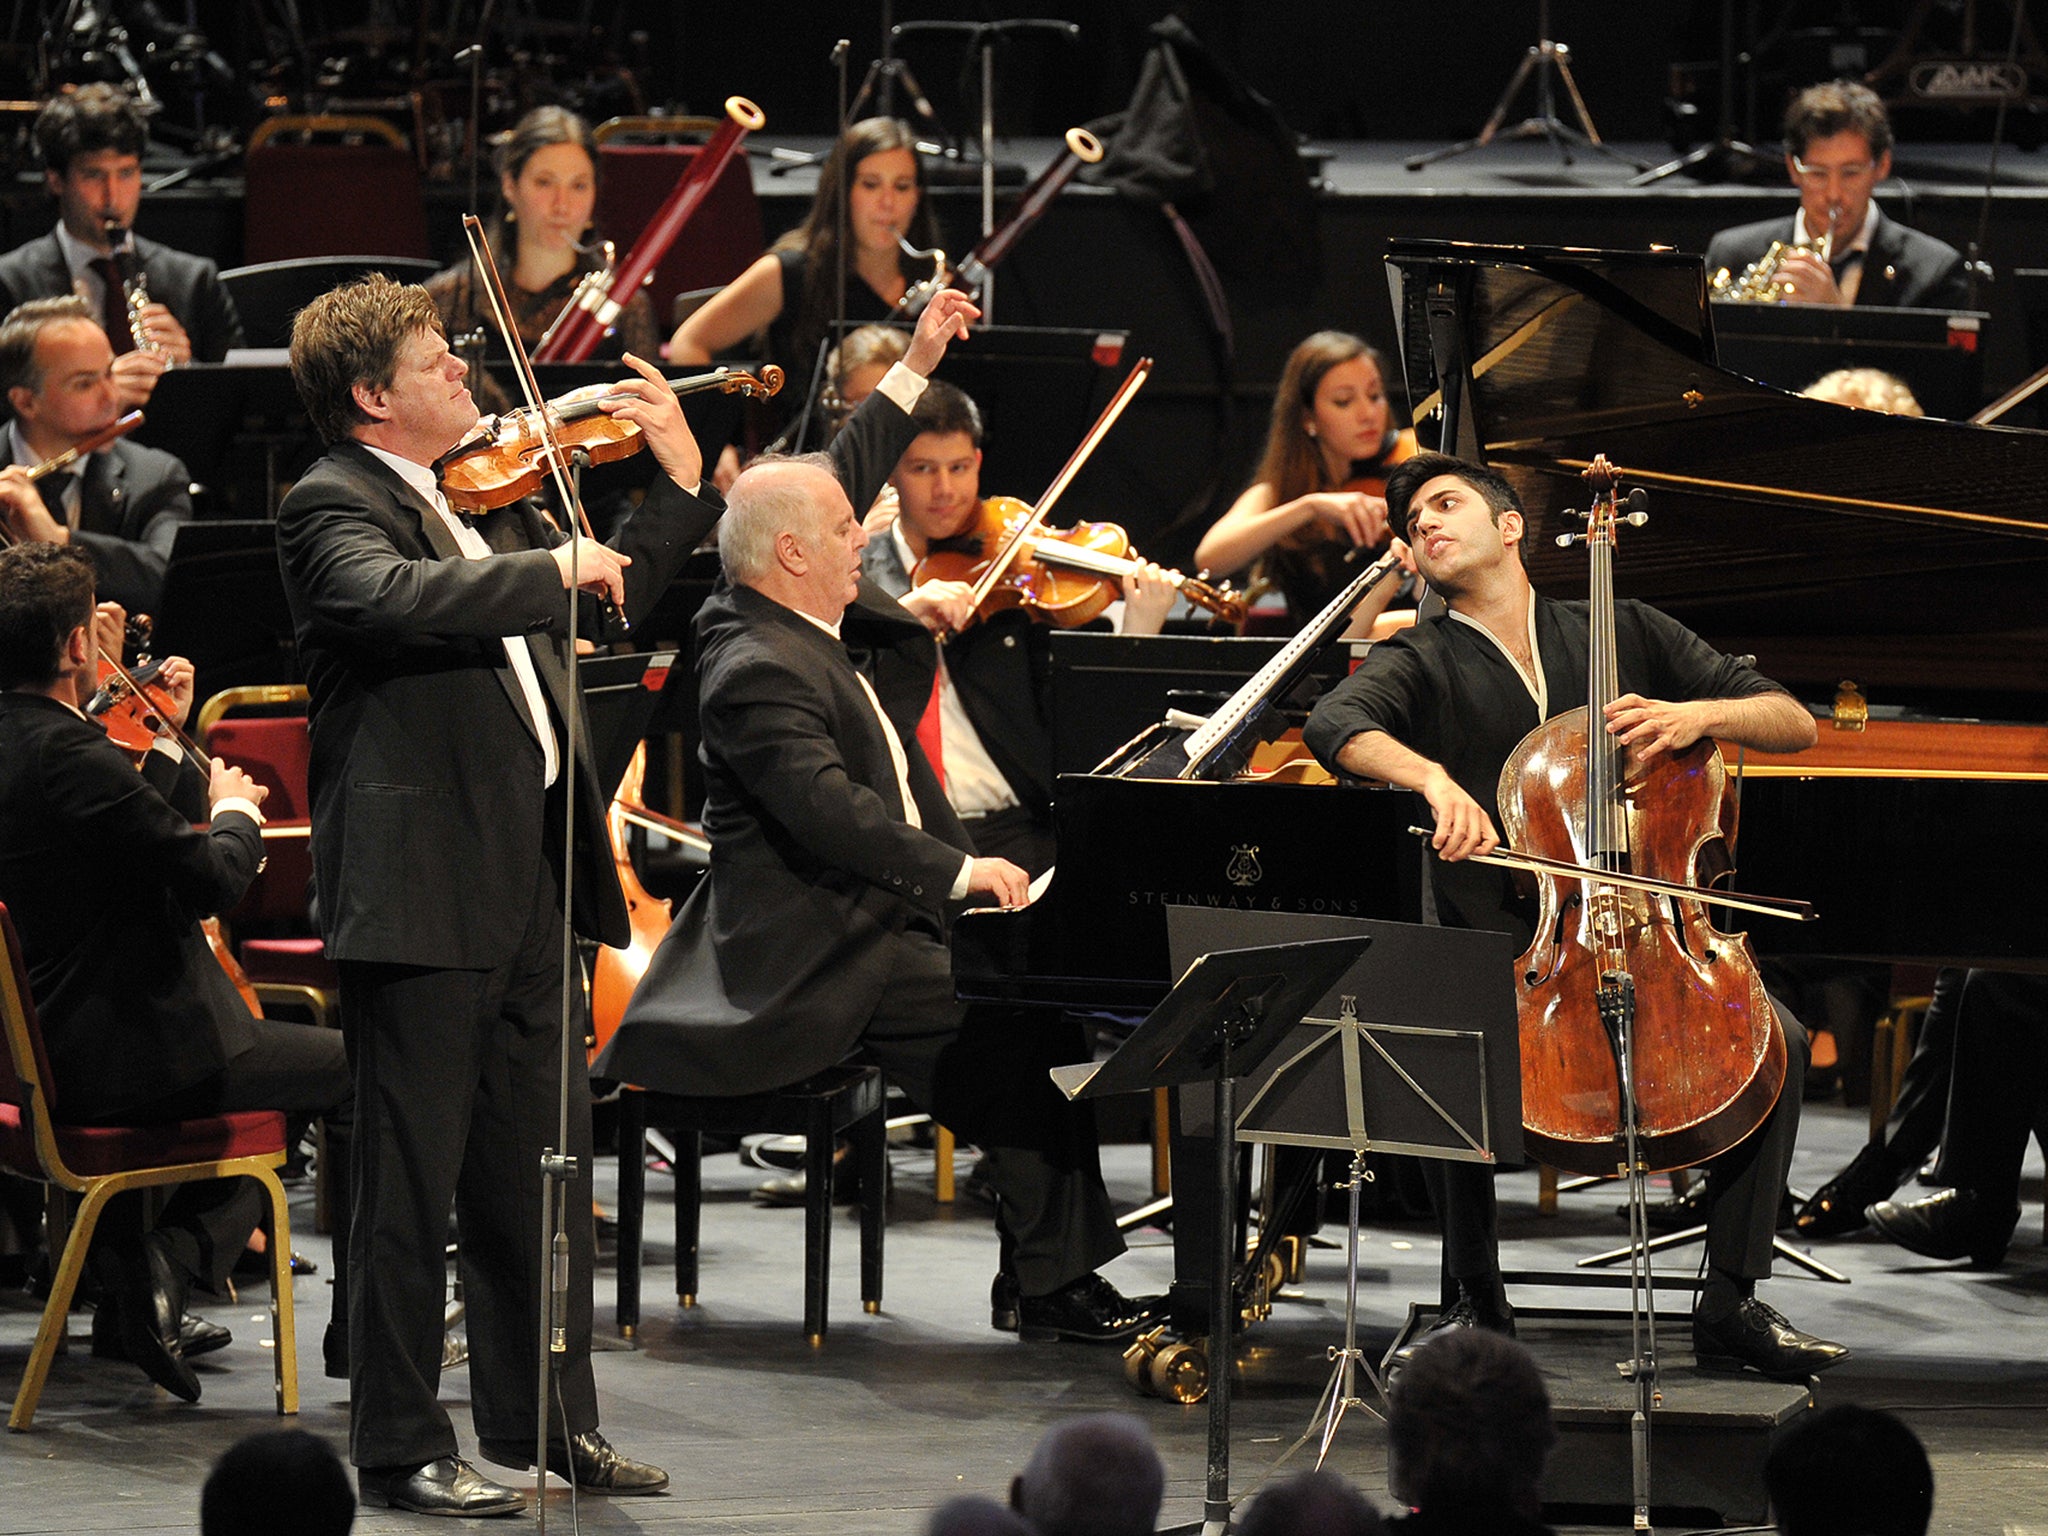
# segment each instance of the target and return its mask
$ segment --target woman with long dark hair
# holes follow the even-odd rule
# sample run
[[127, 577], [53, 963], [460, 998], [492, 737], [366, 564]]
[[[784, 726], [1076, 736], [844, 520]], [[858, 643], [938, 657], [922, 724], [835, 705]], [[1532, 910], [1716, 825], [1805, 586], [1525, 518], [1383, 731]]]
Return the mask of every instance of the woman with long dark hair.
[[[1320, 611], [1362, 567], [1356, 551], [1380, 549], [1389, 541], [1385, 499], [1379, 492], [1386, 471], [1416, 450], [1413, 432], [1393, 426], [1379, 353], [1356, 335], [1324, 330], [1308, 337], [1291, 352], [1276, 391], [1264, 455], [1252, 482], [1198, 543], [1195, 558], [1198, 567], [1228, 575], [1254, 566], [1253, 588], [1279, 592], [1286, 602], [1289, 633]], [[1362, 632], [1395, 594], [1390, 581], [1368, 596], [1354, 617], [1353, 630]]]
[[756, 332], [767, 331], [766, 360], [782, 366], [802, 388], [807, 388], [818, 350], [835, 314], [842, 182], [846, 209], [846, 319], [856, 323], [886, 320], [911, 283], [930, 275], [930, 263], [906, 255], [898, 237], [924, 249], [937, 243], [909, 126], [893, 118], [868, 118], [848, 127], [828, 156], [807, 218], [684, 322], [669, 340], [668, 357], [677, 364], [696, 365], [729, 353]]

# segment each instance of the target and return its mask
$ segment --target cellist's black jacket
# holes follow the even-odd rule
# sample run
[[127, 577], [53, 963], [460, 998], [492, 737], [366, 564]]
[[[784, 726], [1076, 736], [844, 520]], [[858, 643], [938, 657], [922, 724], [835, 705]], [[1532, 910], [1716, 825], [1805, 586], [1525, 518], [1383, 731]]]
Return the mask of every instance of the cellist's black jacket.
[[[1498, 788], [1502, 767], [1524, 736], [1540, 723], [1535, 699], [1502, 649], [1472, 625], [1441, 612], [1372, 647], [1360, 667], [1315, 705], [1304, 740], [1324, 765], [1336, 771], [1338, 751], [1356, 734], [1377, 729], [1441, 766], [1499, 825]], [[1621, 601], [1615, 605], [1620, 691], [1671, 702], [1750, 696], [1784, 690], [1756, 671], [1716, 651], [1673, 619], [1639, 602]], [[1430, 855], [1430, 873], [1439, 915], [1444, 924], [1508, 932], [1527, 943], [1534, 907], [1516, 897], [1510, 873], [1465, 861], [1449, 865]], [[1548, 692], [1548, 718], [1585, 705], [1588, 694], [1589, 605], [1536, 598], [1537, 643]]]

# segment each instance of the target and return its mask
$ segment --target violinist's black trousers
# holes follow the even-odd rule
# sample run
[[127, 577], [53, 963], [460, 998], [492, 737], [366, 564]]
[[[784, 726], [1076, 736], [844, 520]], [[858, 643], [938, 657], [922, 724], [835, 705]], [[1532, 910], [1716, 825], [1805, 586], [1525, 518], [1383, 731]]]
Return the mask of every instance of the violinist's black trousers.
[[[1803, 1086], [1810, 1050], [1806, 1029], [1783, 1005], [1772, 999], [1787, 1045], [1786, 1080], [1776, 1103], [1759, 1127], [1740, 1143], [1706, 1163], [1708, 1211], [1707, 1256], [1710, 1270], [1735, 1280], [1762, 1280], [1771, 1274], [1776, 1217], [1798, 1131]], [[1424, 1160], [1424, 1179], [1443, 1231], [1443, 1276], [1445, 1305], [1456, 1299], [1456, 1282], [1490, 1276], [1499, 1270], [1497, 1212], [1492, 1171], [1482, 1165]]]
[[[446, 1246], [451, 1203], [456, 1212], [469, 1341], [472, 1418], [478, 1438], [534, 1442], [540, 1333], [545, 1295], [540, 1270], [543, 1150], [556, 1142], [561, 1028], [561, 913], [558, 881], [543, 861], [523, 939], [507, 963], [491, 970], [447, 970], [379, 963], [341, 961], [342, 1011], [357, 1090], [356, 1219], [350, 1251], [351, 1460], [359, 1467], [406, 1467], [458, 1453], [453, 1425], [438, 1399], [447, 1277]], [[566, 1354], [559, 1383], [566, 1414], [550, 1405], [551, 1438], [597, 1428], [598, 1410], [589, 1358], [595, 1237], [591, 1181], [590, 1093], [581, 1048], [571, 1060], [568, 1149], [578, 1168], [565, 1193], [570, 1267]]]

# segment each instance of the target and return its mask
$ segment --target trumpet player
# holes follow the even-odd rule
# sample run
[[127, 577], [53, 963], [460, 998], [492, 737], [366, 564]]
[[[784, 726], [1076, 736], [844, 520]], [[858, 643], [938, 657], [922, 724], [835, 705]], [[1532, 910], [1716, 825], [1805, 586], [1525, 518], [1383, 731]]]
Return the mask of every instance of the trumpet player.
[[144, 402], [164, 369], [196, 361], [217, 362], [243, 342], [242, 325], [212, 261], [136, 237], [133, 231], [142, 195], [141, 159], [147, 140], [147, 117], [127, 91], [101, 83], [65, 90], [42, 105], [33, 133], [49, 192], [59, 203], [56, 229], [0, 256], [0, 313], [32, 299], [76, 294], [86, 301], [116, 353], [115, 377], [124, 407]]
[[1784, 122], [1787, 173], [1799, 193], [1800, 206], [1790, 219], [1779, 217], [1721, 231], [1711, 240], [1705, 262], [1710, 276], [1724, 270], [1738, 275], [1765, 256], [1775, 241], [1785, 246], [1775, 273], [1779, 295], [1794, 302], [1910, 308], [1960, 308], [1968, 301], [1962, 255], [1947, 243], [1893, 221], [1872, 200], [1873, 189], [1890, 175], [1893, 135], [1885, 108], [1873, 91], [1855, 82], [1839, 80], [1811, 86], [1792, 100]]

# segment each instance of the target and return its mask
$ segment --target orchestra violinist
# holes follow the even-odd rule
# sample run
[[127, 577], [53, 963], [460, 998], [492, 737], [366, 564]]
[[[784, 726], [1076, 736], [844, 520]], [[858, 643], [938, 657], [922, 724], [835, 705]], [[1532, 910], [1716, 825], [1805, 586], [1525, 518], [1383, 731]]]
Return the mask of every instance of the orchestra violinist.
[[[877, 685], [899, 726], [907, 724], [935, 765], [949, 802], [983, 854], [1003, 854], [1037, 875], [1052, 863], [1052, 778], [1045, 628], [1015, 606], [976, 622], [967, 581], [915, 578], [926, 557], [968, 539], [980, 553], [993, 553], [1001, 527], [983, 529], [980, 478], [983, 426], [979, 410], [965, 393], [943, 380], [933, 380], [911, 413], [918, 430], [890, 477], [899, 510], [888, 528], [870, 539], [860, 558], [867, 577], [946, 643], [937, 646], [914, 638], [877, 648]], [[1176, 594], [1159, 567], [1142, 562], [1121, 579], [1122, 633], [1157, 634]], [[849, 621], [858, 636], [863, 608]]]
[[[335, 1240], [345, 1244], [349, 1223], [350, 1080], [341, 1040], [333, 1031], [255, 1017], [202, 935], [200, 917], [227, 910], [251, 884], [263, 861], [261, 786], [220, 760], [197, 761], [167, 734], [136, 763], [81, 711], [98, 682], [101, 649], [118, 654], [122, 625], [118, 606], [94, 604], [94, 568], [79, 550], [28, 542], [0, 550], [0, 894], [18, 931], [55, 1078], [57, 1114], [73, 1125], [143, 1125], [262, 1108], [323, 1117], [336, 1170], [330, 1175]], [[147, 1219], [141, 1191], [116, 1196], [95, 1234], [92, 1262], [104, 1291], [93, 1329], [93, 1353], [131, 1360], [161, 1387], [190, 1402], [201, 1396], [189, 1359], [229, 1343], [227, 1330], [185, 1313], [194, 1286], [218, 1291], [255, 1225], [263, 1202], [251, 1180], [213, 1180], [179, 1188], [159, 1215]], [[167, 733], [181, 725], [192, 703], [193, 668], [175, 656], [162, 665]], [[325, 1345], [330, 1362], [346, 1350], [347, 1277], [337, 1274]]]
[[[1500, 845], [1502, 818], [1496, 799], [1502, 768], [1529, 731], [1587, 700], [1589, 617], [1585, 608], [1540, 597], [1530, 587], [1522, 556], [1530, 531], [1516, 491], [1493, 470], [1428, 452], [1397, 467], [1387, 480], [1389, 515], [1409, 540], [1419, 571], [1448, 609], [1373, 648], [1355, 672], [1319, 701], [1304, 738], [1329, 769], [1414, 790], [1427, 801], [1435, 821], [1427, 869], [1438, 922], [1512, 933], [1525, 945], [1534, 937], [1535, 909], [1507, 872], [1473, 861]], [[1800, 1115], [1797, 1089], [1779, 1094], [1757, 1130], [1707, 1162], [1707, 1281], [1692, 1315], [1693, 1344], [1701, 1366], [1799, 1381], [1845, 1357], [1843, 1347], [1801, 1332], [1754, 1294], [1771, 1270], [1773, 1232]], [[1624, 602], [1614, 614], [1620, 693], [1605, 709], [1605, 727], [1637, 768], [1711, 737], [1763, 750], [1800, 751], [1815, 739], [1813, 719], [1789, 694], [1646, 605]], [[1492, 1172], [1478, 1164], [1426, 1162], [1424, 1175], [1444, 1233], [1444, 1308], [1430, 1331], [1475, 1326], [1513, 1334], [1514, 1313], [1500, 1278]], [[1804, 1071], [1807, 1038], [1797, 1019], [1777, 1009], [1793, 1084]]]
[[[1201, 539], [1194, 554], [1197, 567], [1229, 575], [1257, 563], [1250, 596], [1273, 592], [1285, 602], [1284, 632], [1292, 633], [1321, 609], [1368, 562], [1358, 557], [1385, 547], [1388, 537], [1384, 480], [1386, 472], [1416, 450], [1414, 432], [1393, 426], [1382, 360], [1375, 349], [1347, 332], [1323, 331], [1306, 338], [1290, 354], [1275, 393], [1263, 457], [1252, 483]], [[1397, 593], [1390, 582], [1367, 596], [1354, 616], [1351, 634], [1364, 636]]]
[[[76, 545], [93, 560], [102, 597], [138, 614], [156, 612], [177, 529], [192, 517], [191, 478], [183, 462], [163, 451], [127, 440], [101, 441], [124, 410], [109, 338], [80, 297], [69, 294], [22, 303], [0, 323], [0, 381], [10, 409], [7, 463], [0, 476], [6, 502], [5, 532], [14, 539]], [[92, 451], [29, 485], [28, 471], [89, 445]]]

